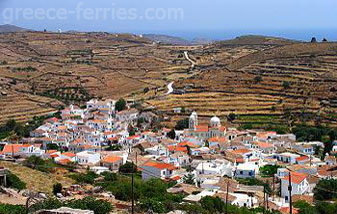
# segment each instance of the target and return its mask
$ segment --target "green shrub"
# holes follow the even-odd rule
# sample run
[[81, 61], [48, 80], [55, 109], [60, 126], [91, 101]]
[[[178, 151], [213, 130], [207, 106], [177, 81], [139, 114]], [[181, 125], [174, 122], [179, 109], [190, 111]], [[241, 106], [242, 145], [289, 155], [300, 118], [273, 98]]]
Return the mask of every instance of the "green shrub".
[[8, 171], [7, 176], [7, 186], [11, 188], [14, 188], [20, 190], [26, 189], [26, 183], [20, 180], [20, 178]]

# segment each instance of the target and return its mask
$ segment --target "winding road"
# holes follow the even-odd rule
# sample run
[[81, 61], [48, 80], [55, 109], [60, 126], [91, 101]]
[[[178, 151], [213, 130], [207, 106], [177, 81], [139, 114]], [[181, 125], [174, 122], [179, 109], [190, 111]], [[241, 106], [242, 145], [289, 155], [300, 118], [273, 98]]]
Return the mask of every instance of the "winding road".
[[194, 68], [196, 64], [196, 62], [192, 60], [189, 56], [187, 51], [184, 51], [185, 58], [192, 64], [191, 67], [191, 69], [195, 69]]
[[172, 82], [167, 85], [168, 90], [167, 95], [171, 94], [174, 90], [173, 87], [174, 82]]

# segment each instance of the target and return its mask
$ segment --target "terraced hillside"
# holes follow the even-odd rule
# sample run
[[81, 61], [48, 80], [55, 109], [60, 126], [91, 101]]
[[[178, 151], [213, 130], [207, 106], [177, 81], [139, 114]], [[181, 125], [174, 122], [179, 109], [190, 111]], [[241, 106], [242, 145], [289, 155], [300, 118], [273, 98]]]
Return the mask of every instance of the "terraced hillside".
[[[280, 121], [287, 114], [300, 115], [294, 119], [298, 122], [303, 119], [310, 123], [318, 118], [323, 122], [336, 125], [337, 115], [337, 96], [336, 92], [337, 84], [337, 43], [322, 43], [318, 44], [300, 43], [286, 45], [265, 47], [259, 46], [241, 46], [245, 51], [249, 47], [250, 53], [243, 56], [229, 55], [221, 55], [223, 48], [228, 49], [228, 46], [214, 46], [207, 57], [199, 56], [199, 66], [200, 72], [192, 77], [179, 82], [174, 85], [186, 92], [181, 95], [171, 95], [167, 100], [156, 100], [151, 103], [158, 106], [163, 111], [172, 111], [172, 108], [181, 106], [198, 111], [201, 115], [210, 116], [217, 114], [225, 116], [231, 113], [241, 115], [241, 122], [246, 122], [259, 115], [269, 115], [274, 123], [285, 123], [286, 120]], [[240, 47], [232, 47], [232, 49], [240, 49]]]
[[185, 77], [190, 64], [183, 56], [184, 47], [175, 47], [156, 44], [149, 40], [132, 35], [124, 34], [90, 33], [68, 33], [64, 34], [32, 32], [8, 33], [0, 34], [0, 80], [1, 84], [0, 103], [1, 123], [9, 119], [16, 119], [23, 122], [34, 116], [54, 111], [61, 105], [72, 103], [80, 104], [93, 97], [117, 98], [131, 94], [141, 93], [144, 97], [153, 96], [155, 93], [143, 94], [144, 88], [148, 88], [165, 91], [166, 85], [173, 79]]
[[[298, 122], [309, 122], [320, 121], [336, 126], [337, 104], [336, 92], [337, 86], [336, 68], [337, 54], [337, 43], [304, 43], [277, 38], [254, 36], [248, 36], [202, 46], [180, 46], [157, 43], [134, 35], [98, 33], [68, 33], [64, 34], [33, 32], [0, 34], [0, 104], [1, 124], [9, 119], [17, 119], [23, 122], [34, 116], [54, 111], [61, 105], [72, 103], [80, 104], [93, 97], [115, 98], [126, 97], [141, 100], [145, 100], [147, 104], [155, 106], [158, 110], [171, 115], [174, 107], [185, 107], [186, 111], [195, 110], [201, 115], [210, 116], [217, 114], [224, 117], [231, 113], [240, 115], [236, 121], [243, 122], [259, 121], [262, 117], [276, 124], [288, 123], [291, 115]], [[173, 81], [174, 93], [166, 95], [168, 84]], [[182, 115], [175, 115], [171, 118], [179, 119]]]

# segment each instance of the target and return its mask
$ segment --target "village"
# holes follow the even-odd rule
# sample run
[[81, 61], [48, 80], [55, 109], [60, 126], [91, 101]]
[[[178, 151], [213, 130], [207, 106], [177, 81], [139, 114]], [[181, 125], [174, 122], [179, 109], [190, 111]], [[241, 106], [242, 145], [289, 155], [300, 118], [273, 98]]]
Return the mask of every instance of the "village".
[[[120, 101], [92, 99], [86, 103], [85, 107], [79, 107], [71, 105], [60, 111], [60, 117], [51, 117], [45, 120], [41, 126], [30, 132], [30, 137], [21, 139], [16, 142], [5, 141], [1, 143], [4, 148], [0, 152], [0, 181], [4, 189], [10, 191], [6, 186], [6, 169], [3, 163], [8, 162], [22, 165], [25, 160], [34, 157], [51, 161], [56, 164], [86, 173], [91, 172], [97, 175], [108, 173], [123, 174], [121, 167], [132, 164], [143, 181], [148, 181], [152, 179], [159, 179], [172, 185], [166, 191], [171, 194], [183, 194], [182, 203], [191, 204], [197, 204], [205, 197], [212, 197], [221, 199], [224, 203], [239, 207], [252, 208], [262, 207], [269, 212], [278, 211], [282, 213], [300, 213], [297, 208], [291, 207], [295, 201], [305, 201], [309, 204], [313, 204], [315, 200], [314, 195], [318, 183], [325, 179], [335, 179], [337, 175], [337, 162], [335, 154], [337, 154], [337, 142], [335, 141], [329, 155], [324, 153], [325, 145], [321, 142], [298, 142], [294, 134], [279, 134], [273, 131], [255, 130], [241, 130], [235, 127], [226, 127], [217, 115], [209, 119], [208, 123], [202, 124], [196, 112], [191, 111], [186, 127], [181, 130], [154, 126], [160, 120], [158, 115], [151, 111], [138, 111], [132, 104], [126, 103], [120, 108]], [[57, 197], [66, 200], [70, 196], [75, 197], [77, 193], [74, 189], [82, 188], [78, 185], [71, 186], [72, 194], [62, 191], [56, 193]], [[128, 202], [114, 204], [120, 209], [132, 210], [129, 199]], [[114, 195], [106, 193], [100, 197], [111, 199]], [[12, 198], [20, 193], [13, 193]]]

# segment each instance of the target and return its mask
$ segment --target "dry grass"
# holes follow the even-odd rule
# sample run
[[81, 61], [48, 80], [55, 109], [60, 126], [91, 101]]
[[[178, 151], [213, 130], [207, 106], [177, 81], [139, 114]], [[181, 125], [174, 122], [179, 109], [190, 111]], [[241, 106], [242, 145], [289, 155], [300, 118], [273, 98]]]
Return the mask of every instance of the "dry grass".
[[68, 186], [75, 183], [74, 182], [73, 180], [63, 175], [57, 174], [45, 173], [17, 164], [12, 163], [10, 162], [0, 161], [0, 164], [7, 168], [14, 174], [18, 176], [21, 180], [27, 184], [27, 189], [32, 190], [38, 192], [44, 192], [50, 194], [52, 194], [53, 185], [57, 183], [60, 183], [65, 186]]

